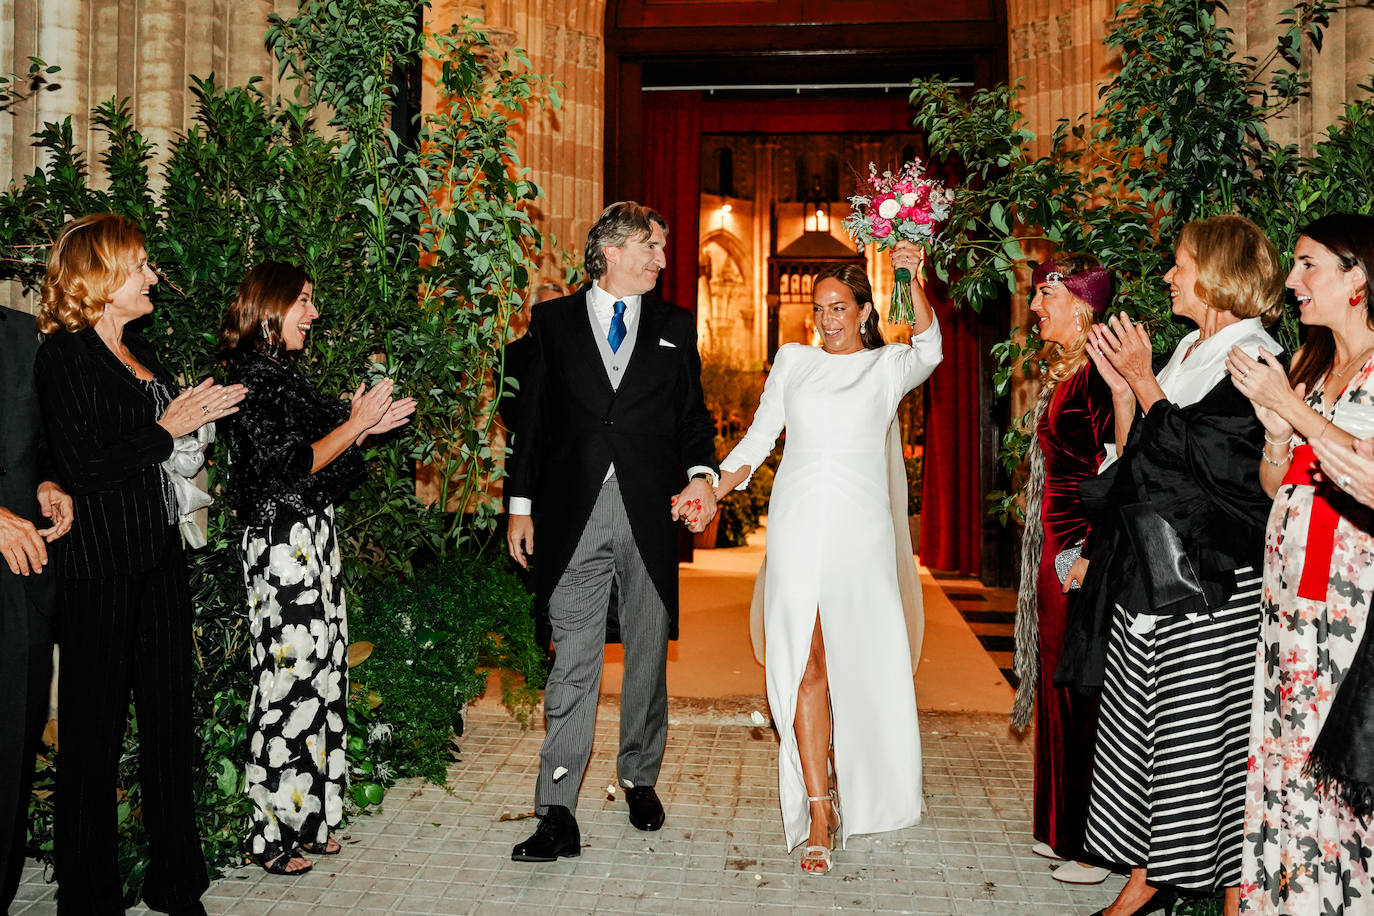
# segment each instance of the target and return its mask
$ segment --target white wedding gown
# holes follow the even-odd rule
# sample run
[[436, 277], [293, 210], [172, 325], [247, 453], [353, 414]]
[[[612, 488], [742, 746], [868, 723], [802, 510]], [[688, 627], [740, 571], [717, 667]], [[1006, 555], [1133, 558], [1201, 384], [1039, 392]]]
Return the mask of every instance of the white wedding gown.
[[[833, 722], [833, 760], [845, 836], [894, 830], [919, 822], [922, 808], [920, 743], [907, 624], [900, 592], [886, 442], [901, 397], [928, 378], [941, 359], [941, 335], [934, 324], [911, 342], [840, 355], [792, 343], [779, 349], [749, 432], [722, 463], [722, 470], [761, 465], [786, 427], [785, 453], [775, 477], [768, 516], [764, 600], [765, 662], [768, 699], [780, 739], [778, 793], [789, 851], [809, 836], [810, 816], [793, 726], [798, 691], [819, 612], [825, 648]], [[905, 560], [913, 569], [909, 544]]]

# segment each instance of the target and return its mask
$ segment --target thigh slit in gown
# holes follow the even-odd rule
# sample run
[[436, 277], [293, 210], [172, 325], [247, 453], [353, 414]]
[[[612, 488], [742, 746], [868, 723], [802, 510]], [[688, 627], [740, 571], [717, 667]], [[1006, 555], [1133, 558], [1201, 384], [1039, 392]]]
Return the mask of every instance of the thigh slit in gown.
[[898, 829], [919, 822], [922, 806], [920, 744], [909, 640], [898, 584], [886, 445], [888, 430], [902, 395], [928, 377], [938, 360], [938, 328], [933, 327], [909, 346], [899, 344], [842, 356], [792, 344], [780, 349], [749, 433], [721, 467], [759, 466], [785, 425], [789, 436], [771, 496], [767, 533], [767, 573], [764, 589], [765, 668], [769, 703], [779, 734], [779, 797], [788, 849], [798, 846], [809, 834], [810, 814], [793, 725], [799, 685], [806, 667], [817, 618], [823, 635], [831, 705], [834, 766], [845, 836]]

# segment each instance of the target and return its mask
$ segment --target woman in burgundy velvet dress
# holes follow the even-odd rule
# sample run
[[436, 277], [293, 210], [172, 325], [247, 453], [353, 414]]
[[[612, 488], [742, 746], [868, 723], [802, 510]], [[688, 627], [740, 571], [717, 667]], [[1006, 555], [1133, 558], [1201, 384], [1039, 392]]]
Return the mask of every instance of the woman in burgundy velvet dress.
[[1036, 412], [1036, 434], [1031, 448], [1020, 588], [1017, 607], [1015, 668], [1020, 680], [1012, 715], [1013, 727], [1024, 730], [1034, 710], [1036, 747], [1034, 819], [1035, 852], [1049, 858], [1070, 860], [1055, 871], [1055, 878], [1072, 883], [1097, 883], [1106, 878], [1108, 870], [1081, 863], [1097, 717], [1097, 698], [1054, 686], [1053, 679], [1063, 643], [1069, 606], [1069, 588], [1080, 582], [1086, 563], [1070, 564], [1067, 557], [1055, 563], [1061, 553], [1082, 543], [1090, 528], [1077, 491], [1079, 482], [1096, 474], [1112, 438], [1113, 412], [1111, 391], [1087, 358], [1086, 344], [1092, 321], [1106, 309], [1112, 293], [1109, 275], [1090, 255], [1067, 255], [1041, 265], [1034, 274], [1035, 297], [1030, 307], [1037, 317], [1048, 368]]

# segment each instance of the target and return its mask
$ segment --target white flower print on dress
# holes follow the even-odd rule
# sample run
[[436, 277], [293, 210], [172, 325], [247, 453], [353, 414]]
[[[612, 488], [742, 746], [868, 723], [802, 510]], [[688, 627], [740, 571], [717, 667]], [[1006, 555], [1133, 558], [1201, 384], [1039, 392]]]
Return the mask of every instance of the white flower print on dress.
[[249, 619], [250, 632], [255, 638], [260, 637], [265, 629], [269, 630], [281, 625], [280, 607], [276, 599], [274, 592], [265, 580], [259, 579], [250, 584], [248, 591]]
[[341, 694], [342, 671], [325, 669], [319, 672], [312, 681], [312, 687], [321, 698], [327, 703], [331, 703], [339, 698]]
[[292, 759], [291, 752], [283, 738], [278, 736], [270, 738], [267, 744], [267, 766], [272, 769], [279, 769]]
[[331, 782], [325, 786], [325, 819], [327, 823], [336, 824], [340, 822], [342, 817], [342, 791], [339, 783]]
[[295, 769], [289, 769], [282, 772], [276, 792], [272, 793], [269, 800], [278, 818], [294, 831], [300, 831], [307, 817], [321, 810], [321, 799], [312, 791], [314, 776], [309, 772], [302, 772]]
[[346, 754], [342, 748], [335, 748], [329, 752], [327, 764], [327, 775], [330, 780], [337, 781], [343, 777], [346, 767]]
[[314, 540], [308, 528], [299, 522], [292, 526], [287, 544], [272, 544], [269, 554], [269, 572], [281, 586], [311, 585], [317, 577], [319, 559], [315, 549]]
[[[330, 829], [340, 824], [347, 777], [345, 717], [348, 690], [346, 618], [331, 511], [297, 522], [254, 530], [244, 537], [245, 581], [249, 594], [250, 658], [254, 684], [248, 727], [251, 774], [247, 789], [255, 804], [247, 847], [268, 854], [303, 843], [328, 841]], [[310, 800], [297, 799], [304, 792]]]
[[321, 702], [318, 697], [311, 697], [300, 702], [290, 714], [282, 730], [282, 735], [287, 739], [293, 739], [307, 731], [315, 720], [320, 708]]

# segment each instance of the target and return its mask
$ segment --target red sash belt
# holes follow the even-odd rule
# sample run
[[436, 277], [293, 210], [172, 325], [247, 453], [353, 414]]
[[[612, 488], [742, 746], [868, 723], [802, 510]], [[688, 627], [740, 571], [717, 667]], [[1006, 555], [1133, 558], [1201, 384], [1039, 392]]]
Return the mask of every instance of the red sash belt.
[[1326, 602], [1329, 585], [1335, 536], [1340, 516], [1323, 495], [1324, 488], [1314, 478], [1319, 463], [1310, 445], [1304, 444], [1293, 449], [1292, 462], [1282, 482], [1315, 487], [1305, 549], [1305, 556], [1297, 593], [1299, 597], [1322, 602]]

